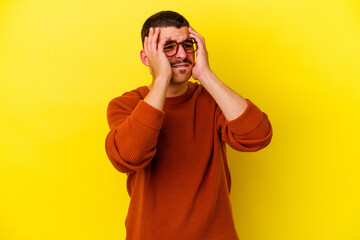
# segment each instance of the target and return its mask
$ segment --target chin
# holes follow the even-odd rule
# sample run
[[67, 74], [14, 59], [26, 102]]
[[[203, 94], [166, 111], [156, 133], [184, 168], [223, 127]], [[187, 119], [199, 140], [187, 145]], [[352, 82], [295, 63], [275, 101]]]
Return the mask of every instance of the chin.
[[192, 74], [191, 70], [189, 68], [188, 71], [187, 71], [183, 73], [176, 71], [173, 72], [173, 76], [171, 80], [174, 83], [181, 83], [186, 82], [191, 78]]
[[190, 73], [189, 75], [179, 76], [174, 76], [171, 80], [171, 82], [176, 83], [182, 83], [186, 82], [190, 79], [191, 75]]

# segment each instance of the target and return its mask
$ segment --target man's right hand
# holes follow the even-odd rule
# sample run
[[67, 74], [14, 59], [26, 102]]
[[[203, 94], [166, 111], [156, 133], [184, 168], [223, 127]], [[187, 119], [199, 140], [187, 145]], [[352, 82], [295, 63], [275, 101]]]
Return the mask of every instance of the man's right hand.
[[144, 52], [148, 62], [150, 69], [151, 74], [153, 77], [153, 83], [149, 86], [150, 90], [146, 97], [144, 99], [145, 102], [154, 107], [162, 111], [164, 105], [166, 94], [167, 89], [169, 85], [172, 75], [172, 71], [170, 63], [168, 58], [163, 51], [164, 45], [171, 37], [166, 37], [158, 43], [160, 32], [160, 28], [156, 28], [156, 31], [154, 28], [150, 28], [148, 36], [144, 38]]
[[145, 37], [144, 44], [144, 51], [148, 61], [153, 79], [153, 81], [166, 81], [167, 86], [172, 76], [172, 71], [170, 63], [167, 57], [163, 51], [164, 45], [169, 38], [169, 37], [165, 38], [158, 43], [160, 32], [160, 28], [150, 28], [149, 35]]

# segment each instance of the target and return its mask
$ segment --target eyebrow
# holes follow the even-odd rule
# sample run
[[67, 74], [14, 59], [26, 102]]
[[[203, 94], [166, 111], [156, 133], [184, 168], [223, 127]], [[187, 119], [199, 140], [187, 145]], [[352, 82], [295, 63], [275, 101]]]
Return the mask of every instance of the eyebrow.
[[[181, 42], [192, 42], [192, 38], [188, 37], [190, 38], [188, 38]], [[165, 44], [165, 45], [170, 44], [176, 42], [177, 44], [177, 42], [173, 40], [171, 41], [167, 41]]]

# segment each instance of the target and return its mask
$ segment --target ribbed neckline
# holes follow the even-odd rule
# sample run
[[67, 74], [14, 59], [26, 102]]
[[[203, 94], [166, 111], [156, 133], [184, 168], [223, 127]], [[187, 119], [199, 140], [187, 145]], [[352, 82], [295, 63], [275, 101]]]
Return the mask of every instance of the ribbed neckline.
[[186, 101], [193, 95], [195, 88], [195, 84], [191, 82], [187, 82], [188, 86], [188, 88], [184, 94], [174, 97], [166, 97], [165, 100], [165, 105], [169, 105], [178, 104], [182, 103]]

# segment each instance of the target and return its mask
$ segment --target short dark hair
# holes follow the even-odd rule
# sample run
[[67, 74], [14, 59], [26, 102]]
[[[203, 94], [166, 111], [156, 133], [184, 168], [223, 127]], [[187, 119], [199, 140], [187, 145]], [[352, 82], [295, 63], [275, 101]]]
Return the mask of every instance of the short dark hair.
[[142, 28], [141, 33], [142, 43], [144, 46], [144, 40], [146, 36], [148, 36], [150, 28], [153, 27], [174, 27], [178, 28], [185, 27], [183, 26], [189, 27], [189, 23], [183, 16], [176, 12], [172, 11], [161, 11], [149, 17], [145, 22]]

